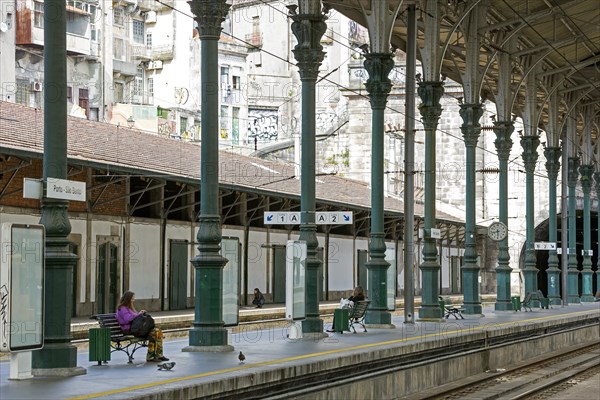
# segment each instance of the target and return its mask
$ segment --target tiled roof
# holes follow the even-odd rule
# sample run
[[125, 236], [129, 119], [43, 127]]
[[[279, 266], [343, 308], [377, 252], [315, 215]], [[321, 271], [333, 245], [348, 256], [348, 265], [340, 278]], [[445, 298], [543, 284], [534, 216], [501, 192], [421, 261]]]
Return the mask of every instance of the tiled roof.
[[[74, 117], [67, 117], [68, 128], [68, 158], [70, 164], [86, 164], [116, 172], [163, 175], [168, 179], [200, 180], [200, 146], [133, 129]], [[225, 151], [219, 151], [220, 185], [231, 187], [300, 198], [300, 180], [295, 178], [294, 164], [277, 161], [269, 161], [245, 156]], [[17, 104], [0, 101], [0, 153], [15, 153], [42, 158], [44, 148], [43, 121], [43, 110], [27, 107]], [[365, 183], [331, 175], [317, 176], [316, 193], [318, 201], [353, 208], [370, 209], [370, 187]], [[385, 197], [386, 212], [403, 214], [403, 202], [397, 199]], [[438, 219], [462, 224], [461, 220], [438, 211]], [[423, 207], [415, 203], [415, 214], [423, 216]]]

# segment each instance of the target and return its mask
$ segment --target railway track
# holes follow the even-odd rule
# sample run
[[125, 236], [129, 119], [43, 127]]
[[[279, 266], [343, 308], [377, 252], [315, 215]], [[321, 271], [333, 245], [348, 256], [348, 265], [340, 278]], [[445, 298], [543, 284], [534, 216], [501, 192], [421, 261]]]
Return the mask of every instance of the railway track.
[[553, 354], [543, 359], [538, 357], [511, 369], [490, 371], [428, 391], [406, 397], [412, 400], [477, 400], [489, 399], [508, 400], [533, 399], [537, 400], [561, 398], [559, 393], [572, 387], [574, 383], [597, 378], [600, 373], [600, 343], [596, 341], [593, 345], [581, 347], [557, 354]]

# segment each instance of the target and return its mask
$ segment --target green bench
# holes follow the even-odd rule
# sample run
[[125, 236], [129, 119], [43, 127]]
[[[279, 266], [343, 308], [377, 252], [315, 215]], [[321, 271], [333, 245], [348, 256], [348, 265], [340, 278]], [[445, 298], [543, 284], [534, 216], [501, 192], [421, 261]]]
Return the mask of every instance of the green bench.
[[442, 311], [444, 318], [448, 319], [450, 316], [454, 316], [455, 319], [464, 319], [462, 312], [466, 311], [464, 307], [458, 307], [452, 304], [452, 301], [450, 297], [445, 297], [439, 296], [440, 307]]
[[106, 314], [97, 314], [90, 317], [96, 320], [101, 328], [107, 328], [110, 333], [110, 343], [111, 353], [115, 351], [121, 351], [127, 354], [128, 358], [128, 363], [132, 363], [134, 358], [134, 354], [138, 349], [148, 346], [148, 338], [140, 338], [123, 332], [116, 317], [116, 313], [110, 313]]
[[364, 332], [367, 332], [364, 322], [365, 316], [366, 316], [366, 312], [370, 304], [371, 300], [363, 300], [357, 302], [349, 311], [349, 326], [353, 331], [353, 333], [357, 333], [354, 325], [359, 325], [363, 327]]

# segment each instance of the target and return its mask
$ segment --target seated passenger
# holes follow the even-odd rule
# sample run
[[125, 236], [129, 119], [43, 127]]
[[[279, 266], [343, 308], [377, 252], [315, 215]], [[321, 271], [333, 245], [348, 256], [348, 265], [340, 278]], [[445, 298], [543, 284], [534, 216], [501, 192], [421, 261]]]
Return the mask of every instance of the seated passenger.
[[[363, 287], [359, 285], [355, 287], [352, 295], [347, 299], [342, 298], [340, 304], [340, 308], [352, 308], [356, 302], [364, 300], [366, 298]], [[327, 332], [335, 332], [334, 328], [335, 326], [335, 315], [334, 317], [331, 329], [327, 330]]]
[[252, 304], [256, 305], [256, 308], [262, 308], [265, 302], [265, 300], [264, 296], [259, 289], [260, 288], [255, 288], [254, 291], [254, 300], [253, 298]]
[[[135, 294], [131, 291], [126, 291], [121, 298], [117, 308], [116, 317], [120, 325], [123, 332], [127, 334], [130, 333], [131, 323], [137, 316], [146, 312], [145, 309], [137, 312], [133, 304], [135, 300]], [[163, 355], [163, 347], [162, 343], [163, 339], [163, 334], [161, 329], [154, 327], [148, 336], [148, 350], [146, 360], [147, 362], [158, 361], [168, 361], [169, 359]]]

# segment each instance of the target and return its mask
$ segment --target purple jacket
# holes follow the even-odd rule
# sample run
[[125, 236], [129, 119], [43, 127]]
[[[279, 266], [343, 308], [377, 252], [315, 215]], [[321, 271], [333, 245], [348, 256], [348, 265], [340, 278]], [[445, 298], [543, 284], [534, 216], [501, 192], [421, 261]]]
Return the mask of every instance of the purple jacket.
[[127, 307], [123, 306], [116, 312], [116, 317], [120, 325], [122, 330], [126, 332], [130, 330], [132, 320], [140, 313], [134, 311]]

